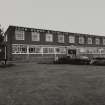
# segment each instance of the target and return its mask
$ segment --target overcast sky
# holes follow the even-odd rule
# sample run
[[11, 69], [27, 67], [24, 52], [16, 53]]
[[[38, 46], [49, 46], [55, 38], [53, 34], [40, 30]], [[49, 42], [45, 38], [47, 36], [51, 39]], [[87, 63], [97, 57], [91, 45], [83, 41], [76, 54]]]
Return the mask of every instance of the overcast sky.
[[9, 26], [7, 25], [16, 25], [26, 27], [40, 28], [45, 29], [49, 29], [61, 31], [75, 32], [82, 33], [86, 33], [100, 35], [105, 35], [105, 0], [0, 0], [0, 23], [5, 29]]

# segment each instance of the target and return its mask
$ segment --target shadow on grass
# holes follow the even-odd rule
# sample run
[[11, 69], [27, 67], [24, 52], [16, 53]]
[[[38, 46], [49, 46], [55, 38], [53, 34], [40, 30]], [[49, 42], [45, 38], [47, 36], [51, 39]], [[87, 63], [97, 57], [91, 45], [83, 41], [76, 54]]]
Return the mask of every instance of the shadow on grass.
[[6, 68], [15, 66], [15, 64], [0, 64], [0, 68]]

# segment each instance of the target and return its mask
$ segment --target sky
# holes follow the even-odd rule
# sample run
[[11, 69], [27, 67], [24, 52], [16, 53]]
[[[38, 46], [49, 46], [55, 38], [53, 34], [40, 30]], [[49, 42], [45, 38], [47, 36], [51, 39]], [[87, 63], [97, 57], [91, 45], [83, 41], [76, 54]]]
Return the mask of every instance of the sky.
[[0, 23], [4, 29], [5, 30], [7, 29], [9, 25], [14, 25], [19, 26], [36, 28], [43, 29], [48, 29], [60, 31], [69, 32], [84, 33], [88, 34], [103, 35], [105, 36], [105, 0], [0, 0]]

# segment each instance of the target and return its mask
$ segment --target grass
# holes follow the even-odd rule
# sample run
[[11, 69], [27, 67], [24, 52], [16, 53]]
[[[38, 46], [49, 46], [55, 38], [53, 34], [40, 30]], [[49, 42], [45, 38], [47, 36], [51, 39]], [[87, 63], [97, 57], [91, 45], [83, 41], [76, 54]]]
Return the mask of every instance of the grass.
[[13, 66], [6, 68], [0, 68], [0, 105], [105, 105], [105, 67], [103, 66], [76, 65], [55, 65], [51, 64], [51, 65], [44, 64], [24, 63], [18, 63]]

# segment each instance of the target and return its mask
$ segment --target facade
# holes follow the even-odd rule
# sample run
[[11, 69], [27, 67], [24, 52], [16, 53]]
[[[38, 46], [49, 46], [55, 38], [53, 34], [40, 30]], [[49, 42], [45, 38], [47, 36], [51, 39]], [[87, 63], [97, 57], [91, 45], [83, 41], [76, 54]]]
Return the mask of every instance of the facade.
[[40, 61], [45, 60], [45, 61], [50, 59], [50, 61], [56, 59], [54, 58], [70, 54], [70, 50], [72, 49], [76, 51], [76, 55], [85, 55], [89, 57], [98, 56], [104, 56], [105, 54], [105, 37], [103, 36], [90, 35], [86, 34], [74, 33], [57, 31], [40, 29], [31, 28], [15, 26], [9, 26], [5, 34], [5, 38], [7, 47], [7, 56], [8, 60], [19, 60]]

